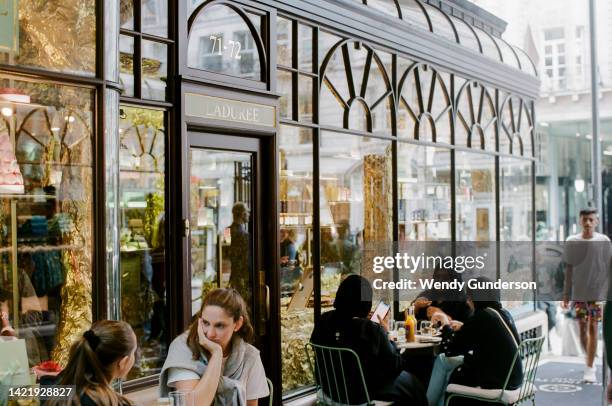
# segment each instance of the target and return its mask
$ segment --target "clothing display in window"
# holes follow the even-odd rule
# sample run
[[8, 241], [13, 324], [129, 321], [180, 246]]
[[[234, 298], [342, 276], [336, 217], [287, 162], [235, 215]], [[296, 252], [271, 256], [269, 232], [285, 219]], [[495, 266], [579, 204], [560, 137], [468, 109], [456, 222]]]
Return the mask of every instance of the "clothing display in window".
[[7, 133], [3, 134], [0, 133], [0, 194], [24, 194], [24, 181], [19, 166], [17, 162], [12, 144]]

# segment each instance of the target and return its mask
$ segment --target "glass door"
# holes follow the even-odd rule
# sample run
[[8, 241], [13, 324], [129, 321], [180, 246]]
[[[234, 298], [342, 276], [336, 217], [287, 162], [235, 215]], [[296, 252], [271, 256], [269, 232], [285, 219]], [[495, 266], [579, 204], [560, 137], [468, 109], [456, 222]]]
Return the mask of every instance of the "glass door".
[[218, 287], [234, 287], [247, 302], [256, 333], [265, 334], [267, 291], [260, 252], [264, 248], [259, 242], [262, 215], [260, 211], [258, 184], [260, 143], [258, 139], [198, 133], [191, 133], [188, 157], [188, 199], [190, 236], [188, 250], [191, 292], [191, 316], [199, 311], [202, 299], [207, 292]]

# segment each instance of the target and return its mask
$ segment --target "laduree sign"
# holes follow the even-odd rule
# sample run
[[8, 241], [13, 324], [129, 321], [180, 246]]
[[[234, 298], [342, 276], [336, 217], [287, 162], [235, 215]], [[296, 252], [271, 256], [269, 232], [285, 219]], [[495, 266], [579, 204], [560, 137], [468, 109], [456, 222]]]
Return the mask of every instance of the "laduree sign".
[[187, 116], [219, 120], [229, 121], [238, 123], [251, 124], [263, 126], [274, 127], [276, 123], [275, 108], [271, 106], [228, 99], [191, 93], [185, 93], [185, 113]]
[[18, 7], [18, 0], [0, 0], [0, 51], [16, 53], [18, 52], [18, 21], [17, 17]]

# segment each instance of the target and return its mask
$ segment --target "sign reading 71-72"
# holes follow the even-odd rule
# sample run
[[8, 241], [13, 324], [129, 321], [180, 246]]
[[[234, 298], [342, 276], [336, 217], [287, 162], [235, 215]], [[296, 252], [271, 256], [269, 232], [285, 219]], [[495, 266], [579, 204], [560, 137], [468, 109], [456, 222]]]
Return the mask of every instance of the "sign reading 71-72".
[[18, 0], [0, 0], [0, 51], [16, 53], [18, 52], [18, 21], [17, 16], [18, 4]]
[[223, 45], [223, 37], [219, 37], [215, 35], [210, 35], [209, 38], [212, 42], [212, 53], [214, 54], [216, 50], [218, 55], [223, 55], [224, 52], [229, 52], [230, 57], [234, 59], [240, 60], [241, 58], [240, 52], [242, 46], [239, 41], [229, 40], [227, 41], [228, 45]]

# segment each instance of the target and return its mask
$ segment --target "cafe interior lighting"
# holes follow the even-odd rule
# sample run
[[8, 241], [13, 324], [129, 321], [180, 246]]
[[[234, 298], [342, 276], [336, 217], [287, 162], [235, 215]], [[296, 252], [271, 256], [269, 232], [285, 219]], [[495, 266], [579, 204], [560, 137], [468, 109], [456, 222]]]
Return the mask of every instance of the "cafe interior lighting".
[[576, 192], [580, 193], [584, 192], [585, 186], [585, 182], [583, 179], [579, 178], [577, 179], [575, 179], [574, 184]]
[[13, 109], [9, 107], [2, 107], [1, 112], [2, 115], [6, 117], [11, 117], [13, 114]]

